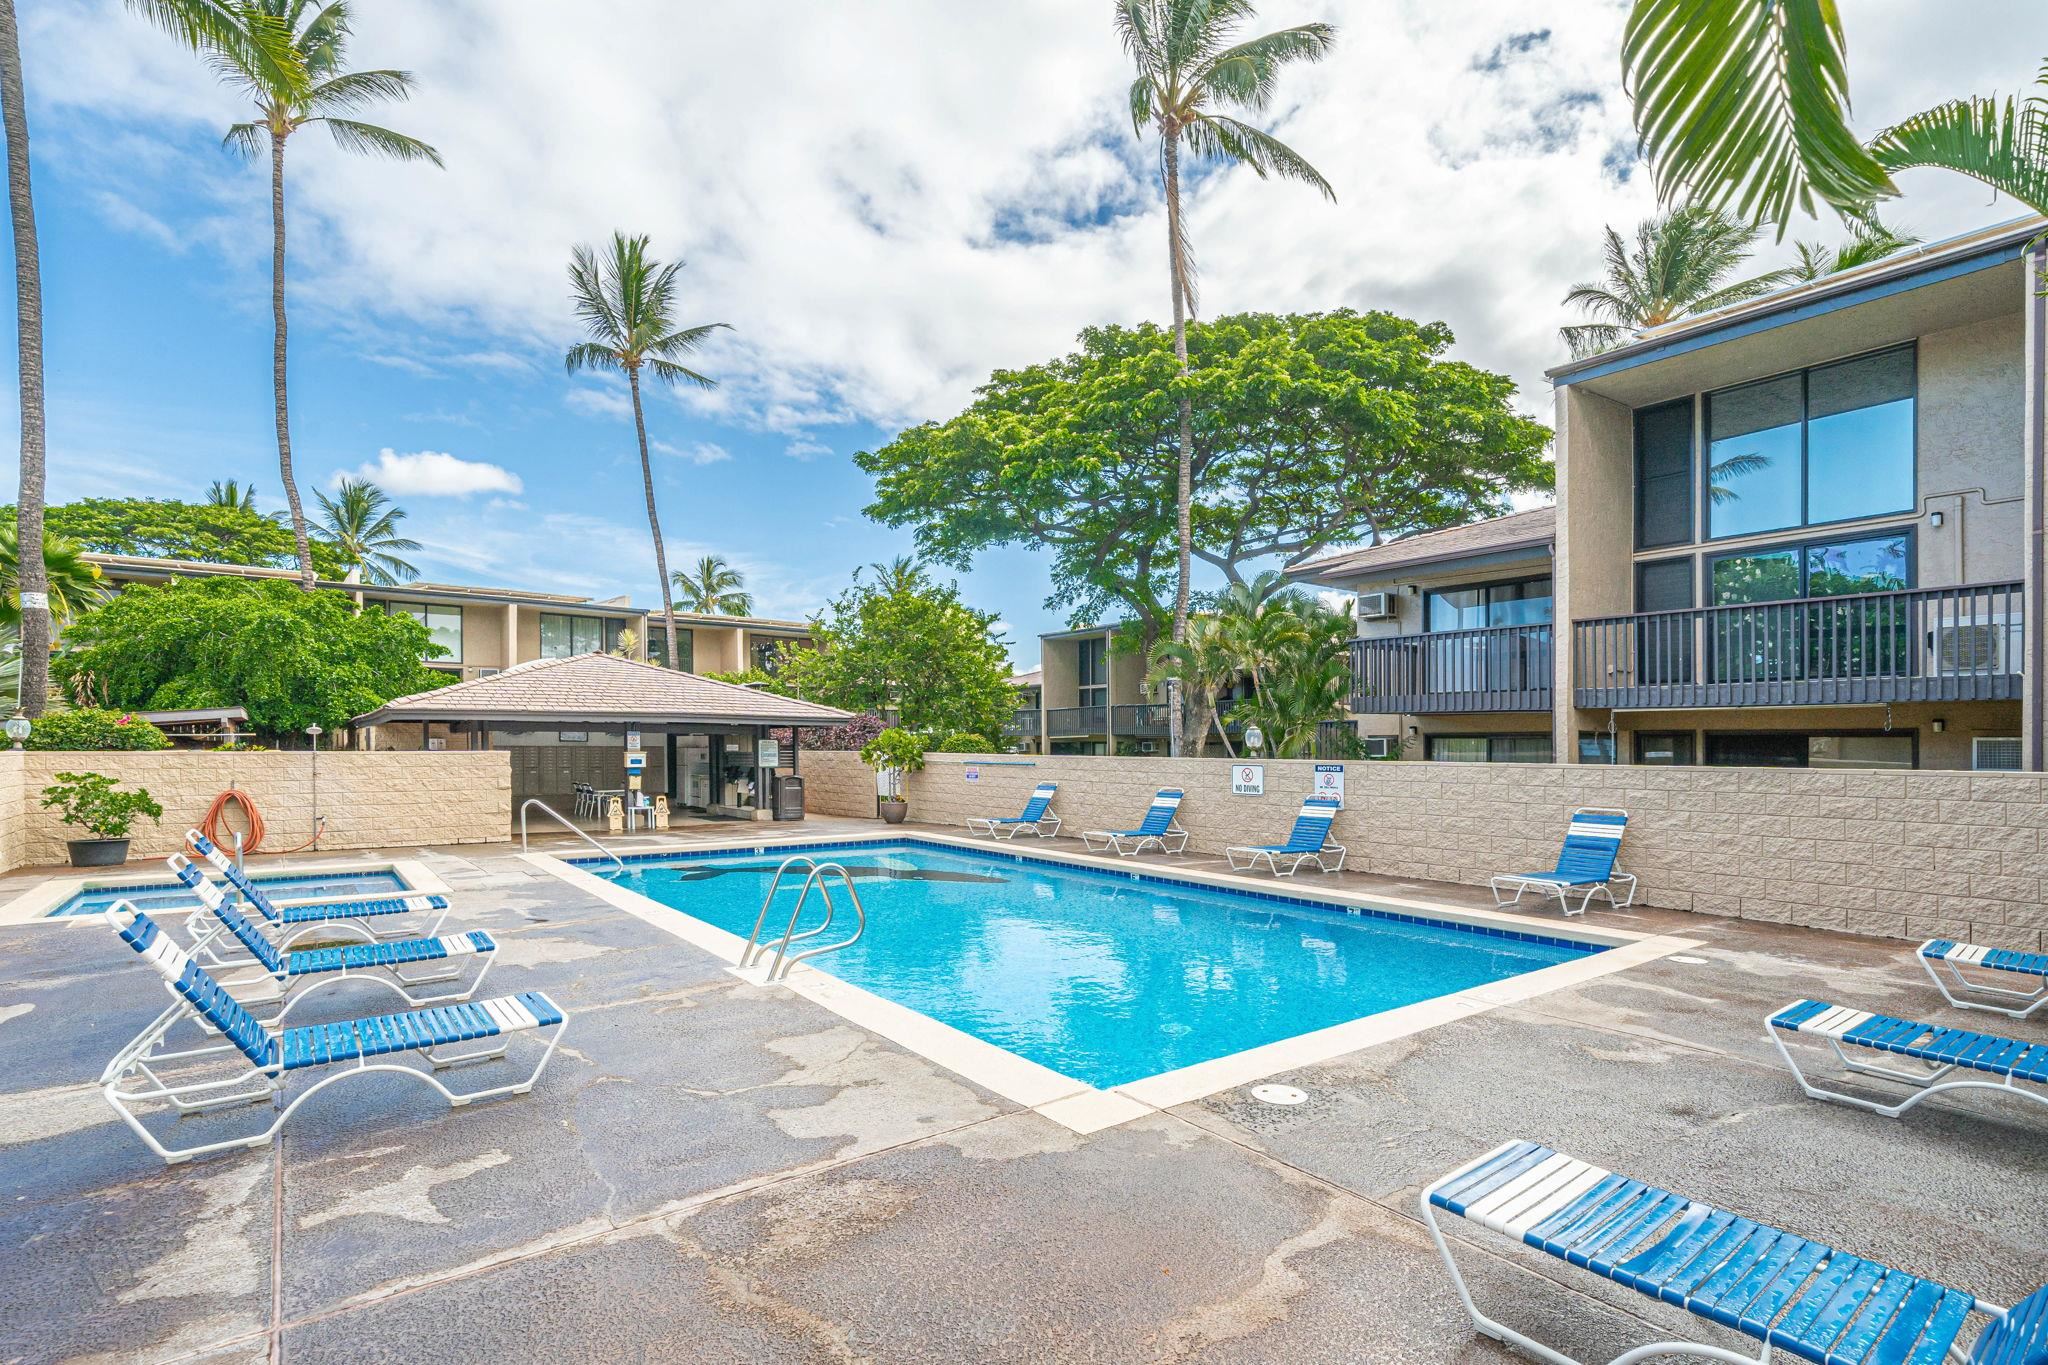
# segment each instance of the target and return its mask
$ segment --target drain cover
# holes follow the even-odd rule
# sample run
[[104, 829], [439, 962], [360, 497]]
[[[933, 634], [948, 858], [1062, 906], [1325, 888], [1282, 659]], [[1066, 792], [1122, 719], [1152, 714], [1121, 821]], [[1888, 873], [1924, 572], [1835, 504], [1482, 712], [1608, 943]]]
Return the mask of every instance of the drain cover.
[[1708, 965], [1708, 959], [1695, 956], [1681, 955], [1673, 955], [1670, 960], [1677, 963], [1688, 965]]
[[1264, 1103], [1276, 1105], [1289, 1106], [1302, 1104], [1308, 1097], [1306, 1092], [1291, 1086], [1272, 1084], [1262, 1084], [1252, 1087], [1251, 1093], [1254, 1098]]

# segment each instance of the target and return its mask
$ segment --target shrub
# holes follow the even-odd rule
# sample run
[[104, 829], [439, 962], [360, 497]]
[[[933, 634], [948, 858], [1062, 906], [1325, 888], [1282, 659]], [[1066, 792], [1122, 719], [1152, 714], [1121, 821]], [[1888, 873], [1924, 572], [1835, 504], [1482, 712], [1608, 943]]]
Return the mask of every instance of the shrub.
[[989, 741], [980, 735], [969, 732], [962, 732], [948, 736], [934, 751], [946, 753], [989, 753], [998, 751]]
[[109, 839], [127, 838], [136, 815], [147, 815], [154, 821], [161, 820], [162, 808], [145, 789], [119, 792], [117, 781], [99, 773], [58, 772], [58, 781], [44, 788], [40, 804], [44, 807], [61, 806], [63, 823], [84, 827], [94, 838]]
[[144, 751], [170, 749], [171, 740], [155, 725], [119, 711], [94, 708], [51, 711], [35, 721], [25, 748], [38, 751]]
[[800, 729], [801, 747], [808, 750], [831, 751], [861, 751], [889, 727], [879, 715], [863, 712], [845, 725], [831, 728], [817, 727]]
[[925, 765], [925, 745], [920, 737], [900, 727], [891, 727], [884, 730], [860, 751], [861, 760], [870, 766], [892, 774], [891, 799], [902, 800], [901, 775], [921, 770]]

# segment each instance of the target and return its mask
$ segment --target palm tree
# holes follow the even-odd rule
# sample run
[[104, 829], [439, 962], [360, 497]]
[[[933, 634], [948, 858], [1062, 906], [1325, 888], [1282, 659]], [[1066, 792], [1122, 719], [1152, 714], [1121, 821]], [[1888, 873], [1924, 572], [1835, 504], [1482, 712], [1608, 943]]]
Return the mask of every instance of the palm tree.
[[752, 615], [753, 597], [744, 590], [743, 574], [730, 567], [724, 558], [714, 555], [700, 557], [694, 572], [679, 570], [672, 575], [672, 583], [682, 598], [684, 609], [700, 613], [742, 616]]
[[[39, 248], [32, 197], [23, 75], [14, 0], [0, 0], [0, 124], [4, 124], [8, 163], [8, 183], [17, 281], [18, 369], [20, 399], [20, 444], [17, 525], [33, 544], [42, 542], [45, 498], [45, 426]], [[31, 716], [40, 716], [46, 706], [52, 626], [46, 599], [49, 591], [40, 561], [33, 558], [19, 578], [16, 598], [27, 605], [21, 613], [18, 705]]]
[[[80, 546], [46, 534], [41, 564], [30, 566], [32, 572], [39, 567], [49, 602], [44, 616], [58, 626], [108, 596], [99, 567], [84, 558]], [[29, 618], [19, 599], [28, 575], [23, 573], [17, 527], [0, 525], [0, 627], [18, 631]], [[43, 645], [45, 675], [50, 647]], [[24, 634], [21, 647], [25, 658], [29, 645]]]
[[671, 583], [657, 510], [641, 395], [641, 370], [667, 385], [683, 382], [709, 389], [717, 382], [681, 364], [679, 359], [698, 350], [712, 331], [729, 325], [717, 323], [680, 327], [675, 322], [680, 262], [662, 264], [647, 254], [648, 236], [630, 237], [615, 231], [602, 261], [588, 245], [575, 247], [569, 271], [573, 304], [589, 339], [570, 348], [565, 357], [567, 371], [601, 370], [622, 372], [628, 381], [639, 448], [645, 497], [663, 605], [668, 667], [679, 667]]
[[[1816, 198], [1853, 222], [1868, 218], [1876, 202], [1899, 194], [1891, 175], [1911, 168], [1942, 168], [1969, 176], [2015, 198], [2036, 213], [2048, 213], [2048, 98], [1976, 97], [1954, 100], [1910, 117], [1862, 145], [1851, 128], [1845, 41], [1835, 0], [1635, 0], [1623, 43], [1624, 75], [1635, 104], [1635, 123], [1662, 196], [1731, 209], [1747, 220], [1775, 225], [1781, 237], [1795, 208], [1813, 212]], [[2048, 88], [2048, 64], [2038, 82]]]
[[1237, 755], [1218, 711], [1218, 698], [1236, 683], [1240, 674], [1238, 650], [1215, 616], [1205, 614], [1191, 618], [1183, 641], [1161, 640], [1152, 648], [1147, 684], [1155, 687], [1163, 683], [1180, 689], [1190, 713], [1189, 736], [1198, 750], [1206, 731], [1213, 725], [1228, 757]]
[[[1255, 14], [1249, 0], [1117, 0], [1115, 27], [1138, 72], [1127, 94], [1134, 131], [1142, 137], [1149, 125], [1159, 133], [1167, 223], [1175, 357], [1181, 379], [1189, 374], [1186, 322], [1196, 310], [1194, 272], [1181, 205], [1180, 160], [1183, 143], [1193, 160], [1245, 164], [1262, 178], [1277, 176], [1310, 184], [1334, 202], [1334, 192], [1322, 175], [1297, 152], [1258, 128], [1218, 111], [1227, 107], [1258, 115], [1270, 105], [1281, 69], [1292, 62], [1320, 60], [1334, 40], [1334, 27], [1321, 23], [1302, 25], [1234, 43], [1235, 29]], [[1190, 596], [1193, 430], [1191, 398], [1179, 397], [1178, 468], [1176, 491], [1177, 581], [1172, 639], [1186, 640]], [[1184, 745], [1178, 681], [1168, 679], [1170, 754], [1180, 756]]]
[[[376, 102], [408, 99], [414, 84], [411, 74], [396, 70], [347, 71], [344, 65], [352, 20], [349, 0], [214, 0], [130, 0], [154, 15], [217, 70], [226, 84], [254, 102], [256, 118], [230, 127], [224, 145], [253, 158], [268, 149], [271, 173], [273, 362], [274, 401], [280, 472], [296, 546], [302, 588], [311, 589], [316, 577], [303, 506], [293, 471], [287, 389], [286, 252], [284, 170], [287, 139], [306, 124], [323, 123], [343, 152], [443, 164], [429, 143], [349, 116]], [[233, 18], [228, 32], [190, 22], [187, 11], [223, 10]], [[285, 37], [292, 60], [286, 65], [270, 58], [271, 34]]]
[[1821, 242], [1796, 242], [1797, 261], [1783, 272], [1788, 279], [1806, 283], [1877, 262], [1919, 244], [1921, 240], [1918, 236], [1897, 231], [1873, 218], [1853, 226], [1850, 239], [1832, 249]]
[[209, 488], [206, 500], [207, 505], [256, 512], [254, 485], [240, 486], [237, 480], [230, 479], [225, 481], [214, 480]]
[[1758, 230], [1721, 211], [1687, 206], [1638, 223], [1633, 250], [1611, 226], [1604, 231], [1605, 278], [1600, 282], [1575, 284], [1563, 301], [1599, 321], [1563, 326], [1559, 332], [1575, 356], [1582, 357], [1618, 345], [1635, 333], [1763, 295], [1787, 281], [1785, 272], [1773, 272], [1729, 284], [1728, 279], [1748, 258]]
[[855, 570], [854, 577], [857, 581], [863, 572], [872, 572], [876, 589], [889, 596], [918, 591], [925, 585], [926, 577], [923, 569], [912, 556], [899, 556], [887, 561], [874, 561]]
[[339, 482], [335, 499], [316, 489], [326, 535], [345, 565], [357, 569], [362, 582], [385, 586], [419, 577], [416, 567], [399, 556], [399, 552], [421, 549], [420, 543], [398, 535], [397, 524], [406, 518], [406, 511], [391, 503], [389, 496], [369, 480], [345, 477]]

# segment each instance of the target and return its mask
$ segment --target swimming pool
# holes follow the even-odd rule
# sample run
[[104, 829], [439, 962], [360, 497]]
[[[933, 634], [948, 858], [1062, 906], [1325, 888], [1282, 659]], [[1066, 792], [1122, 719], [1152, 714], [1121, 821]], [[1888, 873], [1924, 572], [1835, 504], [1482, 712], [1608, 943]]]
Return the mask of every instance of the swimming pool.
[[[415, 889], [394, 869], [258, 876], [250, 880], [275, 899], [306, 900], [325, 897], [350, 898], [385, 892], [403, 892]], [[199, 904], [195, 896], [176, 880], [123, 886], [90, 886], [76, 893], [48, 913], [53, 917], [98, 914], [124, 899], [146, 913], [196, 909]]]
[[[867, 915], [867, 932], [856, 945], [813, 962], [820, 970], [1093, 1087], [1107, 1088], [1584, 957], [1602, 945], [1287, 896], [1207, 887], [1189, 882], [908, 840], [814, 848], [811, 856], [840, 863], [855, 877]], [[734, 854], [642, 857], [622, 871], [590, 858], [575, 864], [627, 890], [743, 937], [750, 933], [775, 870], [793, 848]], [[786, 876], [769, 919], [775, 936], [788, 918], [801, 878]], [[814, 893], [805, 923], [820, 914]]]

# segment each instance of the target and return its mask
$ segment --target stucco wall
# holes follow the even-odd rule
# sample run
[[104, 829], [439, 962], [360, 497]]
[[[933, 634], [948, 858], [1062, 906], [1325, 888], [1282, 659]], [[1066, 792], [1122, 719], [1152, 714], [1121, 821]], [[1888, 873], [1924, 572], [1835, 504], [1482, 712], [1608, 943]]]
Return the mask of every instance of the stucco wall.
[[823, 815], [854, 817], [872, 817], [876, 815], [876, 788], [874, 771], [861, 762], [857, 752], [802, 750], [798, 771], [805, 784], [805, 803], [807, 812]]
[[[60, 864], [67, 861], [66, 839], [82, 833], [39, 805], [42, 790], [60, 771], [103, 772], [130, 788], [146, 788], [165, 809], [161, 822], [138, 820], [131, 834], [131, 858], [158, 857], [178, 849], [186, 830], [199, 822], [215, 795], [231, 784], [251, 795], [269, 827], [264, 851], [283, 851], [306, 841], [313, 831], [313, 771], [307, 752], [236, 754], [170, 750], [157, 753], [36, 753], [0, 756], [0, 854], [7, 866]], [[501, 752], [323, 752], [318, 759], [318, 811], [328, 817], [322, 850], [404, 847], [503, 841], [509, 838], [511, 786], [508, 754]]]
[[[2038, 951], [2048, 919], [2041, 892], [2048, 873], [2048, 795], [2040, 775], [1378, 762], [1346, 764], [1347, 802], [1333, 829], [1360, 871], [1481, 885], [1492, 873], [1547, 868], [1554, 862], [1568, 813], [1581, 805], [1620, 806], [1632, 815], [1621, 862], [1642, 878], [1642, 899], [1653, 906], [1911, 939], [1945, 936]], [[1264, 797], [1233, 797], [1226, 761], [1052, 756], [1014, 767], [983, 761], [975, 781], [965, 781], [962, 756], [934, 755], [909, 786], [912, 820], [957, 825], [970, 815], [1016, 812], [1037, 781], [1056, 780], [1065, 832], [1133, 826], [1156, 788], [1177, 785], [1188, 793], [1180, 815], [1194, 851], [1215, 852], [1228, 842], [1280, 842], [1312, 780], [1308, 761], [1267, 762]]]

